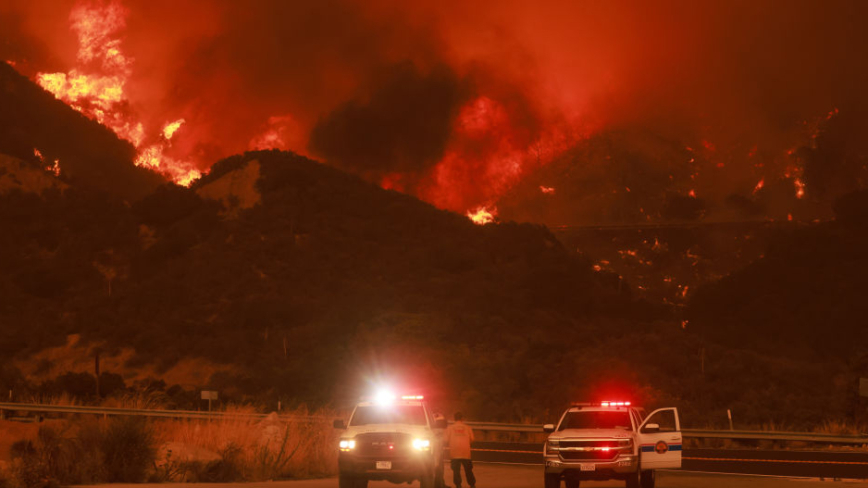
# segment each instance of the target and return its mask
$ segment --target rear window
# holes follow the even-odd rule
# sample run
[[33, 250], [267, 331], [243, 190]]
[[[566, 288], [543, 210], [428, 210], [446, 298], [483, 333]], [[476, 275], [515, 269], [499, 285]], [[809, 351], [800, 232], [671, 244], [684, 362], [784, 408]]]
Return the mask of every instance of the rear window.
[[558, 429], [560, 431], [568, 429], [620, 429], [632, 431], [632, 424], [628, 411], [577, 411], [575, 412], [567, 412]]
[[383, 406], [378, 405], [374, 406], [358, 406], [355, 411], [350, 421], [350, 426], [358, 426], [378, 424], [398, 424], [421, 425], [427, 425], [425, 411], [421, 405], [391, 405]]

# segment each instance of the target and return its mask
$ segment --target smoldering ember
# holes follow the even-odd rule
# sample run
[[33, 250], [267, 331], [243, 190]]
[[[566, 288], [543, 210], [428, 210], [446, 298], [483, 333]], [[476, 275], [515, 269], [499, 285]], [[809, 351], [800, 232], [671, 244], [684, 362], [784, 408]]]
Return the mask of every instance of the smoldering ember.
[[[541, 424], [555, 421], [571, 402], [627, 398], [649, 410], [676, 405], [684, 428], [734, 428], [851, 433], [866, 432], [868, 402], [858, 387], [868, 376], [868, 34], [868, 2], [853, 0], [493, 2], [285, 1], [4, 0], [0, 7], [0, 387], [2, 402], [197, 411], [209, 409], [338, 418], [378, 385], [423, 394], [434, 408], [479, 421]], [[0, 439], [0, 487], [16, 468], [46, 441], [37, 424], [25, 433], [3, 430]], [[156, 459], [177, 439], [150, 424], [78, 424], [58, 414], [51, 435], [72, 440], [71, 428], [108, 440], [113, 429], [149, 429]], [[294, 468], [293, 476], [336, 473], [331, 429], [316, 434], [294, 433], [313, 454], [322, 435], [324, 461]], [[69, 484], [124, 479], [104, 471], [61, 480]], [[289, 456], [273, 476], [291, 472]]]

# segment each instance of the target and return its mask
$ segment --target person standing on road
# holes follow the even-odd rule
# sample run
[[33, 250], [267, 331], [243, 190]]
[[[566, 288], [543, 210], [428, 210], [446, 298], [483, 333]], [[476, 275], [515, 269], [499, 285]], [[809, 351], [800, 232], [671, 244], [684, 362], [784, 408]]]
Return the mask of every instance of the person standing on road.
[[457, 411], [454, 415], [455, 422], [446, 429], [446, 443], [450, 451], [451, 463], [451, 468], [453, 472], [453, 481], [456, 488], [462, 488], [460, 467], [464, 466], [465, 476], [470, 488], [475, 488], [476, 483], [476, 479], [473, 473], [473, 468], [471, 458], [471, 444], [474, 440], [473, 430], [463, 422], [463, 414]]

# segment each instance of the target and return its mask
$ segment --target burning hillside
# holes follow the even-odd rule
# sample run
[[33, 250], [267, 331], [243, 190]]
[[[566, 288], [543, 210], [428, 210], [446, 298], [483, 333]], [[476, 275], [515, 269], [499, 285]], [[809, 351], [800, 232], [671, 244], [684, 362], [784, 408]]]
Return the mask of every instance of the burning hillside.
[[[860, 113], [868, 78], [865, 31], [851, 20], [865, 17], [866, 3], [740, 2], [698, 4], [676, 0], [653, 5], [642, 2], [581, 2], [470, 4], [363, 2], [335, 0], [308, 5], [266, 0], [251, 5], [228, 1], [157, 4], [140, 0], [83, 0], [63, 2], [13, 0], [0, 7], [0, 26], [7, 35], [0, 56], [60, 99], [108, 127], [136, 148], [136, 164], [154, 169], [181, 184], [188, 184], [220, 158], [249, 149], [278, 148], [318, 157], [385, 187], [409, 193], [443, 208], [463, 213], [498, 206], [503, 218], [536, 218], [534, 211], [512, 211], [505, 207], [548, 205], [521, 201], [498, 203], [552, 162], [567, 164], [570, 173], [594, 183], [592, 190], [564, 188], [563, 180], [530, 185], [547, 198], [580, 193], [586, 208], [543, 209], [561, 224], [586, 223], [564, 219], [612, 199], [588, 200], [596, 190], [629, 193], [629, 207], [599, 217], [642, 222], [666, 216], [666, 203], [657, 198], [665, 190], [673, 195], [668, 205], [677, 218], [715, 211], [733, 194], [739, 202], [783, 179], [796, 199], [811, 198], [812, 182], [801, 153], [786, 153], [801, 146], [809, 125], [829, 112]], [[669, 142], [614, 169], [576, 155], [601, 138], [629, 148], [646, 143], [648, 132]], [[795, 200], [761, 215], [767, 219], [806, 213]]]
[[[108, 193], [127, 200], [134, 200], [143, 196], [165, 181], [157, 173], [134, 165], [135, 150], [131, 144], [118, 138], [115, 133], [62, 103], [19, 74], [7, 64], [0, 63], [0, 131], [0, 154], [6, 154], [27, 161], [51, 175], [79, 187]], [[10, 174], [10, 177], [26, 178], [22, 175]]]

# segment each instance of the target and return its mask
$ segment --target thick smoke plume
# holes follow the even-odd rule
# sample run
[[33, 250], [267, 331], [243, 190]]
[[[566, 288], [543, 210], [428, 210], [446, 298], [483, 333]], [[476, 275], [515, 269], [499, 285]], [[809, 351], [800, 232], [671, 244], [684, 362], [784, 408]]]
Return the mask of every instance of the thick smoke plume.
[[452, 127], [460, 105], [467, 101], [469, 90], [465, 83], [448, 67], [438, 66], [430, 73], [422, 73], [410, 62], [393, 65], [375, 81], [372, 94], [364, 101], [352, 100], [338, 107], [324, 118], [314, 127], [310, 140], [310, 148], [330, 160], [353, 169], [378, 173], [412, 173], [432, 167], [442, 158], [452, 133]]
[[[812, 199], [811, 178], [804, 179], [804, 157], [794, 169], [779, 161], [789, 150], [812, 146], [807, 126], [834, 110], [864, 115], [868, 77], [868, 33], [861, 24], [868, 15], [868, 3], [860, 1], [600, 2], [370, 2], [334, 0], [320, 2], [230, 1], [162, 2], [125, 0], [126, 28], [120, 42], [133, 63], [126, 87], [130, 105], [150, 133], [157, 133], [168, 120], [185, 120], [165, 155], [206, 168], [219, 158], [264, 144], [296, 151], [357, 172], [383, 185], [413, 193], [443, 207], [461, 211], [494, 202], [528, 175], [596, 135], [607, 132], [652, 134], [677, 146], [715, 153], [704, 158], [727, 169], [713, 178], [720, 188], [711, 198], [750, 194], [769, 167], [782, 166], [791, 186], [807, 182], [805, 196]], [[75, 67], [76, 37], [70, 29], [70, 12], [81, 3], [102, 5], [100, 1], [12, 0], [0, 4], [0, 56], [28, 76]], [[640, 156], [636, 167], [672, 165], [691, 175], [690, 158], [673, 162], [664, 157], [680, 151]], [[579, 174], [587, 162], [576, 156], [569, 162]], [[686, 195], [692, 189], [685, 185], [664, 190]], [[835, 151], [823, 150], [811, 156], [816, 163]]]

